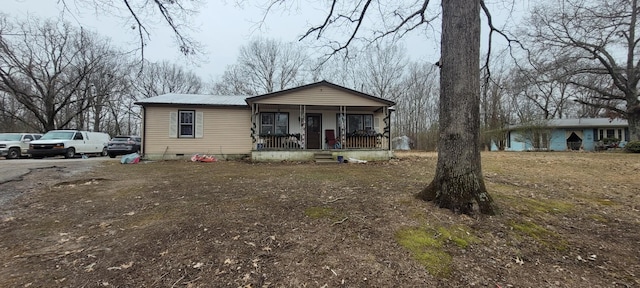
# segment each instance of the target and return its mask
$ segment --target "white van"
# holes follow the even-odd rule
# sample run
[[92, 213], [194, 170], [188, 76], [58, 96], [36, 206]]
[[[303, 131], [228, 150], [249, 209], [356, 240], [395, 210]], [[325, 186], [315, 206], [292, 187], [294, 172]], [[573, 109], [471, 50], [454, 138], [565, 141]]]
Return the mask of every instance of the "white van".
[[34, 158], [42, 158], [46, 156], [53, 156], [62, 155], [66, 158], [73, 158], [76, 154], [85, 155], [89, 154], [107, 156], [107, 147], [110, 137], [107, 133], [70, 130], [53, 130], [46, 133], [38, 140], [31, 141], [29, 147], [28, 153]]

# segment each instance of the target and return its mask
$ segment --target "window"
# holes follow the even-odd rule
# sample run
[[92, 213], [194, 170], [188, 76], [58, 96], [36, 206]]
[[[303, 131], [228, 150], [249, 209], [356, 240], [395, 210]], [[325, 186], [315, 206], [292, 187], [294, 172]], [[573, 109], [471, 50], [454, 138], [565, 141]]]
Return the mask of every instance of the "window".
[[34, 140], [32, 135], [25, 135], [23, 140], [25, 141], [28, 140]]
[[612, 139], [614, 138], [620, 140], [628, 139], [628, 134], [626, 129], [622, 129], [602, 128], [598, 130], [598, 136], [599, 136], [596, 140], [596, 141], [600, 141], [604, 139], [610, 138]]
[[541, 130], [539, 131], [534, 131], [533, 134], [532, 144], [534, 149], [537, 150], [545, 150], [549, 148], [550, 136], [550, 131], [546, 130]]
[[204, 114], [202, 111], [186, 110], [179, 110], [175, 111], [169, 111], [169, 138], [203, 138], [204, 134]]
[[189, 138], [193, 138], [194, 136], [194, 117], [195, 111], [179, 111], [179, 123], [178, 125], [179, 137]]
[[82, 133], [78, 132], [77, 132], [74, 137], [73, 139], [76, 140], [83, 140], [83, 136]]
[[617, 129], [617, 137], [619, 140], [623, 140], [624, 139], [622, 129]]
[[606, 138], [615, 138], [615, 130], [613, 129], [606, 129]]
[[288, 123], [289, 123], [288, 119], [289, 113], [261, 113], [261, 119], [260, 134], [268, 134], [281, 135], [288, 134]]
[[624, 131], [624, 141], [627, 141], [628, 143], [629, 139], [629, 132], [628, 128], [625, 128]]
[[602, 129], [599, 130], [599, 135], [598, 140], [601, 140], [605, 138], [604, 135], [604, 130]]
[[[347, 135], [370, 135], [375, 134], [374, 126], [374, 122], [373, 115], [369, 114], [347, 114], [346, 121], [346, 130]], [[341, 129], [340, 124], [340, 113], [337, 116], [337, 121], [338, 125], [337, 129], [340, 133]]]

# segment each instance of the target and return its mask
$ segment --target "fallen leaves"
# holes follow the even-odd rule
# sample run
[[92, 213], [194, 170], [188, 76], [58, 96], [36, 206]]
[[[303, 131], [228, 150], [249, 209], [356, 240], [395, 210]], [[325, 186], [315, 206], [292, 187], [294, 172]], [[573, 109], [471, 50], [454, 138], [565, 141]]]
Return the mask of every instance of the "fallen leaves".
[[117, 270], [122, 270], [127, 269], [133, 266], [134, 262], [132, 261], [130, 261], [130, 262], [122, 264], [118, 266], [109, 267], [106, 269], [110, 271]]
[[523, 265], [524, 263], [524, 259], [523, 261], [520, 257], [516, 257], [514, 260], [516, 264]]

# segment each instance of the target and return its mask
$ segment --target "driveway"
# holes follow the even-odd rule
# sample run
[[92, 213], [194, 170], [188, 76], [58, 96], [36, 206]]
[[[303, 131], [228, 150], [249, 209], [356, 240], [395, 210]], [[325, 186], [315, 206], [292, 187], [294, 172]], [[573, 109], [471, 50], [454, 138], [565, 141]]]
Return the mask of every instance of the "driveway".
[[55, 158], [33, 159], [23, 159], [7, 160], [0, 157], [0, 189], [0, 211], [3, 212], [5, 204], [15, 197], [36, 187], [40, 184], [72, 175], [88, 171], [95, 166], [105, 161], [119, 161], [119, 159], [113, 159], [106, 157], [91, 157], [87, 159], [77, 158], [73, 159]]
[[64, 170], [70, 174], [75, 174], [81, 172], [87, 171], [97, 164], [103, 161], [115, 161], [117, 160], [106, 157], [91, 157], [87, 159], [77, 158], [72, 159], [56, 158], [32, 159], [23, 159], [7, 160], [0, 157], [0, 171], [4, 171], [0, 175], [0, 185], [8, 182], [20, 180], [22, 176], [27, 174], [34, 170], [49, 169], [60, 169]]

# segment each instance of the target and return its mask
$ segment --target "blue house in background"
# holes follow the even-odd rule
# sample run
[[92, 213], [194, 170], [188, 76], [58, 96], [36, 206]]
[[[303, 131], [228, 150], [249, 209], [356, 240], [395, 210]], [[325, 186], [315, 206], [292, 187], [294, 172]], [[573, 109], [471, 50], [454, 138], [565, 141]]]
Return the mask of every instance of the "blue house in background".
[[[629, 133], [627, 120], [620, 119], [598, 118], [577, 118], [575, 119], [553, 119], [533, 125], [513, 125], [506, 129], [506, 136], [505, 151], [534, 151], [538, 150], [563, 151], [574, 150], [595, 151], [612, 147], [623, 147], [629, 140]], [[493, 143], [490, 151], [497, 151], [498, 147]]]

